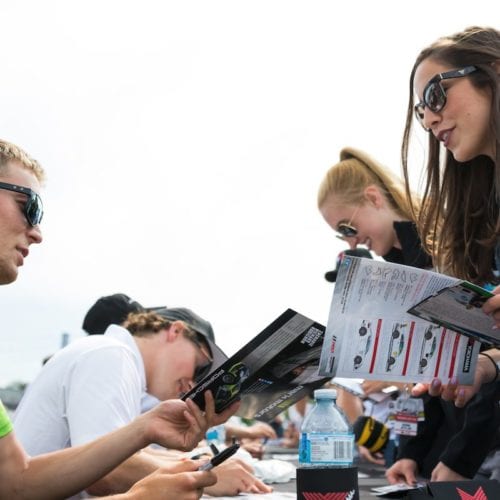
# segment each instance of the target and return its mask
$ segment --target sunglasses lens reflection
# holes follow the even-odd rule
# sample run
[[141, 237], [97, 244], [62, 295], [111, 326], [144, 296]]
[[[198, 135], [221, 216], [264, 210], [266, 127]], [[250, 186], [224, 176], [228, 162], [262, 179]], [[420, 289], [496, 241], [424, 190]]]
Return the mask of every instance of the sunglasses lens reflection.
[[346, 224], [342, 223], [338, 225], [338, 232], [344, 237], [352, 237], [357, 235], [357, 230], [353, 226]]
[[38, 225], [41, 221], [43, 214], [43, 209], [41, 199], [37, 196], [31, 198], [27, 201], [25, 209], [26, 211], [26, 216], [29, 223], [33, 226]]
[[425, 103], [431, 111], [436, 112], [440, 111], [444, 107], [446, 96], [440, 84], [436, 82], [429, 85], [425, 91], [424, 100]]

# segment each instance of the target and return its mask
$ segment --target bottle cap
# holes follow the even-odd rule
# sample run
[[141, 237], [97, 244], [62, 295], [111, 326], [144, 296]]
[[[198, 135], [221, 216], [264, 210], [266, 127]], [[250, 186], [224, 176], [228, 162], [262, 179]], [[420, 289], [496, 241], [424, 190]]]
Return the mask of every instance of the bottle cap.
[[314, 398], [317, 399], [332, 399], [332, 400], [337, 398], [337, 391], [334, 389], [318, 389], [314, 391]]

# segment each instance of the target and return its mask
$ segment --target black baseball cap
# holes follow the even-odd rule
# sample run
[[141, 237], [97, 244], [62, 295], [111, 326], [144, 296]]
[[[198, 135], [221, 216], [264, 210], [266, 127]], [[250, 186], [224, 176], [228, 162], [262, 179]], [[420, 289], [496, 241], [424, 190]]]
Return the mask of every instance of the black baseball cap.
[[84, 318], [82, 327], [84, 331], [90, 335], [103, 334], [109, 325], [114, 324], [121, 325], [125, 320], [129, 313], [142, 312], [146, 310], [142, 305], [125, 294], [121, 293], [111, 295], [102, 297], [97, 300], [93, 306], [89, 309]]
[[348, 249], [343, 251], [339, 253], [337, 257], [336, 266], [335, 270], [329, 271], [325, 273], [324, 278], [329, 282], [336, 282], [339, 267], [342, 259], [346, 254], [351, 256], [368, 258], [372, 259], [373, 258], [371, 254], [367, 249], [359, 248], [354, 249]]
[[211, 365], [204, 368], [203, 372], [196, 373], [195, 378], [196, 382], [200, 380], [207, 374], [224, 363], [228, 358], [220, 348], [215, 343], [215, 338], [213, 329], [210, 323], [189, 309], [180, 307], [176, 308], [168, 308], [154, 308], [155, 313], [169, 320], [176, 321], [183, 321], [189, 327], [199, 335], [209, 348], [212, 359]]
[[189, 309], [185, 308], [169, 308], [165, 306], [155, 307], [145, 307], [125, 294], [119, 293], [102, 297], [89, 309], [85, 316], [82, 327], [89, 335], [103, 334], [110, 324], [122, 325], [130, 313], [147, 312], [154, 312], [172, 321], [181, 320], [201, 337], [202, 341], [208, 346], [213, 361], [205, 367], [203, 371], [196, 374], [195, 379], [200, 380], [211, 371], [219, 366], [229, 358], [224, 353], [215, 343], [215, 337], [213, 329], [210, 323]]

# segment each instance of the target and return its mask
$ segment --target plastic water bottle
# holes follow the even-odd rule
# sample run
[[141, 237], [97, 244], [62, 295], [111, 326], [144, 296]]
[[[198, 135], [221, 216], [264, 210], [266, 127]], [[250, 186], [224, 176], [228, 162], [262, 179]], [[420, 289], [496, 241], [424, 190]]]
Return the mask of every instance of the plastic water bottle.
[[226, 434], [224, 424], [219, 425], [215, 426], [208, 429], [205, 436], [208, 444], [215, 444], [216, 446], [225, 445]]
[[353, 463], [354, 439], [354, 433], [344, 414], [335, 404], [336, 396], [336, 391], [332, 389], [320, 389], [314, 391], [315, 405], [305, 418], [301, 430], [301, 436], [299, 448], [299, 461], [300, 467], [309, 468], [342, 468], [351, 467]]

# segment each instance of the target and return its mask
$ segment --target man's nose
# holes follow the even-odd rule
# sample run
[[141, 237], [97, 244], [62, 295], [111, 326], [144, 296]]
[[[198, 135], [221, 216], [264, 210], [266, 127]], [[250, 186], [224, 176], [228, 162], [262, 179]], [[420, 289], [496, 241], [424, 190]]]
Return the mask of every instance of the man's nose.
[[28, 231], [28, 236], [30, 244], [40, 244], [43, 240], [43, 238], [41, 230], [39, 225], [35, 225], [37, 226], [30, 226], [29, 230]]

